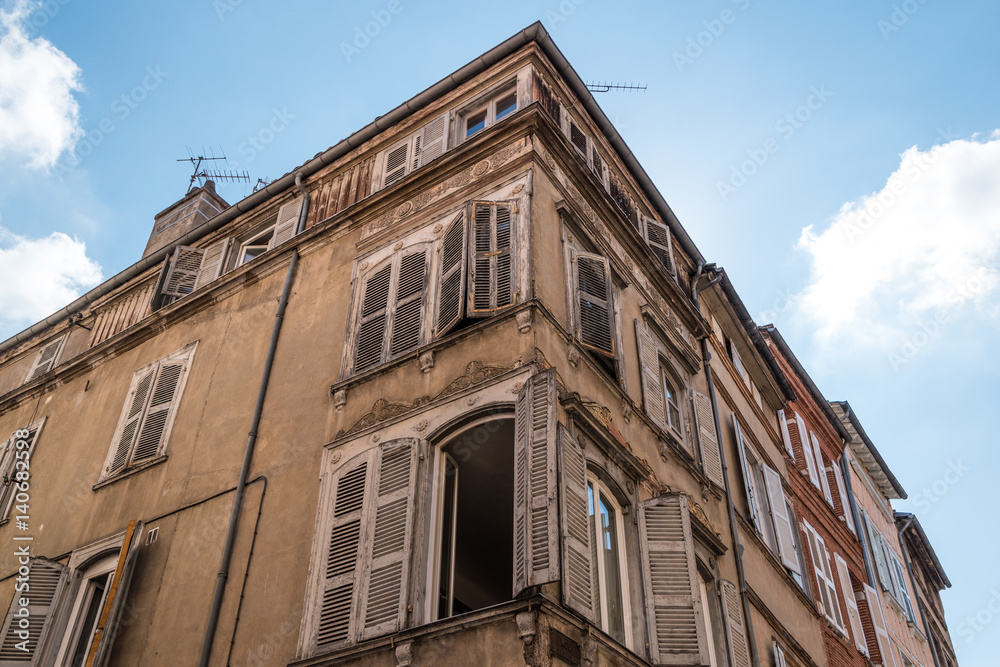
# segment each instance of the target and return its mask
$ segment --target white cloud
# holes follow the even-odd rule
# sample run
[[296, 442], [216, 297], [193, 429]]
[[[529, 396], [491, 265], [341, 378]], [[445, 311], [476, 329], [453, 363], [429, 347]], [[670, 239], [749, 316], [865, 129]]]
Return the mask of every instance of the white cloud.
[[898, 347], [900, 337], [912, 337], [914, 331], [944, 323], [964, 309], [994, 310], [1000, 274], [1000, 131], [994, 131], [989, 137], [955, 140], [921, 152], [915, 146], [902, 154], [900, 165], [880, 191], [844, 205], [824, 231], [804, 228], [798, 246], [813, 255], [810, 285], [794, 299], [797, 310], [816, 326], [821, 342], [839, 342], [883, 348]]
[[101, 282], [102, 272], [99, 264], [87, 257], [85, 244], [64, 234], [56, 232], [44, 238], [31, 239], [16, 235], [0, 227], [0, 323], [6, 326], [27, 326], [55, 312], [75, 299], [85, 290]]
[[29, 17], [42, 3], [26, 0], [17, 0], [9, 11], [0, 11], [0, 154], [11, 155], [25, 159], [31, 168], [52, 168], [63, 151], [71, 151], [83, 133], [79, 121], [79, 106], [72, 93], [82, 90], [81, 70], [71, 59], [44, 38], [30, 36], [28, 32]]

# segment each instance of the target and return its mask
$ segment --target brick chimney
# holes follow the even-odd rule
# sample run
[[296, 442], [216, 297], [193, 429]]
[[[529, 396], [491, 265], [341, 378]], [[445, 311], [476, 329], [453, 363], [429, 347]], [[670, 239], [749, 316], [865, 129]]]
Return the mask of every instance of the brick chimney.
[[143, 255], [145, 257], [169, 245], [189, 232], [228, 208], [229, 204], [217, 194], [213, 180], [207, 180], [203, 187], [191, 189], [186, 196], [154, 216], [154, 225]]

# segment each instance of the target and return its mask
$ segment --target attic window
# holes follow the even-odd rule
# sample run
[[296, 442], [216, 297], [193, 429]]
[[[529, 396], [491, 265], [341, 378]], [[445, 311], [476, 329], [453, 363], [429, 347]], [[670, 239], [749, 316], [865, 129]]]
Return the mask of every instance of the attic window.
[[516, 89], [507, 88], [482, 105], [476, 106], [463, 114], [464, 139], [470, 137], [511, 113], [517, 109], [517, 96]]

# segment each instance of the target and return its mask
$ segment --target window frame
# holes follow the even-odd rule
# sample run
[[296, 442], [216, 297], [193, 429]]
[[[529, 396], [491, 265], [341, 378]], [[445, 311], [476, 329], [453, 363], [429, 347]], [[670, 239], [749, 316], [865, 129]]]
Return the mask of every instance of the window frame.
[[[16, 430], [0, 448], [0, 476], [6, 477], [7, 480], [0, 479], [5, 486], [0, 495], [0, 524], [9, 520], [15, 503], [16, 477], [19, 462], [23, 460], [26, 464], [24, 471], [28, 473], [30, 480], [30, 462], [38, 441], [48, 417], [43, 417], [24, 428]], [[30, 439], [17, 437], [21, 431], [28, 431]], [[23, 441], [28, 443], [27, 447], [18, 447], [17, 443]], [[26, 457], [17, 456], [24, 450], [28, 451]], [[3, 499], [9, 492], [9, 497]]]
[[[478, 98], [474, 102], [463, 107], [456, 113], [457, 118], [456, 129], [455, 145], [461, 144], [491, 127], [501, 120], [514, 114], [525, 106], [520, 98], [517, 75], [495, 86], [486, 94]], [[468, 132], [467, 123], [470, 117], [483, 111], [485, 115], [482, 128], [470, 134]], [[515, 96], [514, 108], [497, 118], [497, 103], [503, 100], [511, 94]]]
[[[817, 581], [817, 589], [824, 616], [840, 633], [846, 637], [847, 633], [833, 572], [831, 559], [835, 554], [827, 548], [825, 541], [807, 521], [802, 520], [810, 543], [810, 551], [813, 568]], [[835, 615], [831, 617], [831, 607]]]
[[617, 518], [615, 529], [620, 595], [622, 606], [622, 632], [624, 640], [619, 640], [612, 635], [609, 626], [607, 602], [607, 572], [599, 547], [596, 543], [592, 543], [592, 576], [596, 574], [598, 599], [594, 599], [595, 622], [604, 632], [618, 641], [631, 650], [633, 646], [633, 630], [631, 620], [631, 588], [629, 580], [629, 568], [628, 551], [624, 525], [627, 517], [626, 511], [616, 493], [611, 489], [588, 461], [587, 480], [588, 499], [593, 490], [594, 512], [590, 517], [593, 538], [601, 535], [600, 514], [598, 510], [598, 504], [603, 497], [611, 504], [610, 510], [616, 513]]

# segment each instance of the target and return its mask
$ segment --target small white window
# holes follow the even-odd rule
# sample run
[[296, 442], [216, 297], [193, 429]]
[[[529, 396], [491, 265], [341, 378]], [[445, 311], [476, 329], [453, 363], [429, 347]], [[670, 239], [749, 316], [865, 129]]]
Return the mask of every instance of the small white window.
[[256, 258], [268, 250], [269, 244], [273, 236], [274, 227], [272, 226], [246, 242], [242, 243], [236, 256], [235, 266], [240, 266]]
[[677, 392], [674, 388], [665, 371], [661, 367], [661, 374], [663, 391], [665, 403], [667, 423], [677, 434], [682, 434], [682, 427], [680, 413], [678, 406], [678, 400], [679, 396]]
[[598, 618], [601, 628], [623, 645], [627, 645], [631, 632], [626, 573], [625, 546], [622, 511], [612, 494], [592, 472], [588, 477], [587, 491], [590, 522], [591, 559], [594, 564], [592, 575], [595, 614]]
[[518, 105], [516, 89], [510, 88], [494, 96], [486, 102], [462, 114], [462, 122], [460, 127], [463, 140], [470, 137], [493, 124], [516, 110]]

